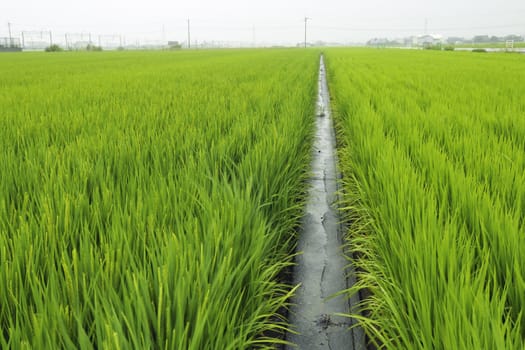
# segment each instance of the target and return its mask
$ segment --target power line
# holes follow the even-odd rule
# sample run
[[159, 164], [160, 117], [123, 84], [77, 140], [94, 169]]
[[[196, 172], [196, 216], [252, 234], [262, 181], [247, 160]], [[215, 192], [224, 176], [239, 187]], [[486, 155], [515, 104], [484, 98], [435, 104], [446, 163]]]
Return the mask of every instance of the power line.
[[8, 22], [8, 27], [9, 37], [10, 45], [12, 45], [12, 39], [11, 28], [11, 24], [12, 23]]
[[190, 35], [190, 20], [188, 17], [187, 22], [187, 31], [188, 49], [191, 48]]
[[306, 49], [307, 45], [307, 21], [310, 20], [311, 20], [311, 18], [305, 17], [304, 20], [304, 46]]

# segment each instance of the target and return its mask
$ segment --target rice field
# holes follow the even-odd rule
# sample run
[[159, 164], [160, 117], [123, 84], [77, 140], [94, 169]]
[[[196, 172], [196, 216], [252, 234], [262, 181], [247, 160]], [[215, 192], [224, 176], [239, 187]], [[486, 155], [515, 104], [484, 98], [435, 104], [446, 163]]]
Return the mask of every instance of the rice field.
[[291, 262], [310, 156], [318, 64], [317, 51], [277, 50], [232, 50], [207, 52], [117, 52], [56, 54], [26, 53], [0, 56], [0, 348], [27, 349], [149, 349], [235, 349], [272, 346], [287, 324], [275, 317], [293, 291], [277, 277]]
[[525, 345], [525, 179], [525, 60], [521, 55], [505, 54], [476, 55], [471, 53], [380, 50], [353, 50], [331, 49], [325, 52], [339, 144], [338, 150], [344, 181], [346, 214], [349, 225], [347, 244], [357, 264], [358, 284], [347, 291], [350, 295], [358, 292], [365, 297], [354, 317], [359, 318], [373, 345], [387, 349], [523, 349]]
[[[282, 313], [295, 289], [282, 276], [293, 263], [297, 232], [303, 211], [313, 141], [319, 50], [274, 49], [161, 52], [20, 53], [0, 56], [0, 348], [4, 349], [224, 349], [275, 348], [290, 325]], [[348, 225], [346, 240], [348, 258], [356, 264], [357, 284], [343, 293], [364, 298], [350, 317], [358, 318], [372, 346], [388, 349], [523, 349], [525, 345], [525, 123], [525, 61], [522, 55], [400, 50], [326, 49], [325, 57], [337, 137], [343, 192], [342, 212]]]

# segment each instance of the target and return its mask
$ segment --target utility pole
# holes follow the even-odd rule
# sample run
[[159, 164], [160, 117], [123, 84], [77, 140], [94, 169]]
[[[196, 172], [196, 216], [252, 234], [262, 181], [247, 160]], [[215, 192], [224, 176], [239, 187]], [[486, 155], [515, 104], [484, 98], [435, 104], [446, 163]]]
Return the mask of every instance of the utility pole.
[[25, 46], [25, 43], [24, 32], [21, 32], [22, 42], [22, 48], [26, 47]]
[[53, 45], [52, 33], [51, 29], [49, 32], [50, 46]]
[[8, 26], [9, 38], [9, 45], [10, 47], [13, 46], [13, 41], [11, 31], [11, 24], [12, 23], [8, 22]]
[[188, 39], [187, 37], [188, 43], [188, 49], [191, 48], [190, 35], [190, 19], [187, 19], [187, 35]]
[[311, 18], [305, 17], [304, 20], [305, 24], [304, 33], [304, 46], [306, 49], [307, 45], [307, 21], [310, 20], [311, 20]]
[[66, 32], [65, 37], [66, 48], [69, 49], [68, 38], [68, 36]]

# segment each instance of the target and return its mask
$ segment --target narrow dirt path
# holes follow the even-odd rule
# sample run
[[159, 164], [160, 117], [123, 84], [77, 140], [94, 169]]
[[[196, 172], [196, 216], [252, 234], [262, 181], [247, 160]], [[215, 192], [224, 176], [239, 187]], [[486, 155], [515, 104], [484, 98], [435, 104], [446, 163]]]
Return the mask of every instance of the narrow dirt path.
[[351, 319], [335, 316], [334, 313], [348, 313], [352, 301], [343, 296], [327, 299], [348, 286], [345, 274], [347, 262], [342, 253], [341, 225], [336, 206], [337, 175], [334, 131], [330, 113], [330, 103], [323, 56], [320, 59], [317, 128], [313, 151], [312, 170], [305, 215], [303, 219], [297, 250], [303, 253], [297, 256], [294, 272], [294, 284], [301, 284], [294, 297], [290, 311], [290, 319], [292, 327], [298, 334], [288, 333], [287, 340], [297, 345], [294, 349], [365, 349], [363, 333], [359, 329], [349, 330]]

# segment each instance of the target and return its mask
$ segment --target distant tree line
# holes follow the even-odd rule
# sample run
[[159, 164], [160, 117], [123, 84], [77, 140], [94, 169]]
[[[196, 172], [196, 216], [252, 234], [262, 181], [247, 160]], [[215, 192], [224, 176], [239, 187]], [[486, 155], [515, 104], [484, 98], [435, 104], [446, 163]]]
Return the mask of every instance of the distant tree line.
[[[64, 48], [56, 44], [54, 44], [45, 48], [45, 51], [48, 52], [59, 52], [64, 51]], [[100, 46], [92, 45], [93, 44], [89, 44], [82, 50], [91, 51], [101, 51], [104, 49]]]
[[494, 36], [484, 35], [476, 35], [471, 39], [467, 39], [460, 37], [448, 37], [447, 42], [451, 44], [458, 43], [466, 42], [485, 43], [489, 43], [502, 42], [510, 40], [517, 42], [523, 42], [524, 40], [523, 36], [519, 35]]

